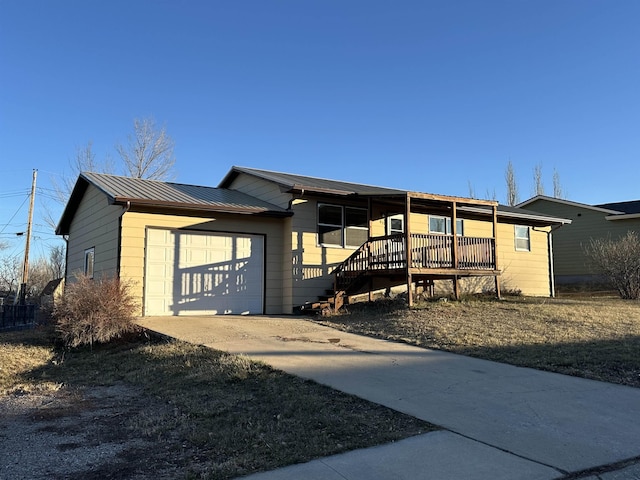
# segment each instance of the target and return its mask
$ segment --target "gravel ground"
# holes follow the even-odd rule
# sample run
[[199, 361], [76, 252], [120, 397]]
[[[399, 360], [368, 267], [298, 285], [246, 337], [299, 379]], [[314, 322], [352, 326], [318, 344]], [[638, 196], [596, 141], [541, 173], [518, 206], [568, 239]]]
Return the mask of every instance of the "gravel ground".
[[115, 479], [124, 478], [142, 480], [148, 479], [179, 478], [184, 476], [184, 462], [187, 452], [177, 452], [169, 447], [170, 442], [158, 442], [132, 434], [131, 424], [142, 411], [166, 408], [159, 405], [141, 405], [142, 397], [133, 388], [118, 385], [71, 392], [64, 389], [45, 394], [15, 394], [0, 398], [0, 476], [4, 480], [35, 479]]

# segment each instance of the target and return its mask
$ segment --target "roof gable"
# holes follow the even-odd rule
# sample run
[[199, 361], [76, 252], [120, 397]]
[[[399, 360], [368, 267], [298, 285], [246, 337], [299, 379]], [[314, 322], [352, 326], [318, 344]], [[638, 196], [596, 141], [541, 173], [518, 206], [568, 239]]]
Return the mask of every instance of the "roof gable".
[[229, 187], [237, 176], [242, 173], [255, 176], [277, 184], [285, 191], [292, 192], [300, 192], [329, 194], [340, 195], [392, 195], [407, 194], [405, 190], [340, 181], [273, 171], [243, 167], [234, 166], [222, 180], [217, 187], [221, 188], [225, 188]]
[[72, 219], [89, 185], [93, 186], [106, 195], [110, 204], [165, 207], [206, 212], [217, 212], [264, 215], [271, 216], [290, 216], [291, 212], [278, 206], [269, 203], [239, 191], [220, 188], [165, 182], [89, 172], [83, 172], [79, 176], [56, 230], [57, 234], [67, 234]]

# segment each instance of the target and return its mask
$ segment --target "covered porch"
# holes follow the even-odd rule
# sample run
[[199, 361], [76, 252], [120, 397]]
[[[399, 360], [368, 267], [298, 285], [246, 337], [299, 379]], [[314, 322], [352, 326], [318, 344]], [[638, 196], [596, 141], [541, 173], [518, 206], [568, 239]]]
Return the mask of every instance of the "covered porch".
[[[356, 293], [371, 292], [374, 279], [385, 278], [398, 285], [406, 284], [409, 306], [414, 305], [414, 292], [412, 286], [419, 284], [433, 285], [433, 281], [450, 279], [453, 283], [453, 295], [459, 300], [461, 293], [460, 278], [474, 276], [490, 276], [494, 278], [496, 296], [500, 297], [500, 271], [497, 260], [497, 202], [491, 201], [408, 192], [403, 196], [396, 195], [368, 197], [369, 233], [375, 231], [374, 222], [393, 216], [402, 220], [403, 232], [372, 236], [343, 262], [334, 269], [334, 288], [333, 303], [336, 310], [344, 304], [346, 297]], [[447, 220], [448, 233], [425, 233], [411, 227], [415, 214], [438, 215]], [[479, 220], [490, 225], [490, 236], [467, 236], [457, 229], [461, 218]]]

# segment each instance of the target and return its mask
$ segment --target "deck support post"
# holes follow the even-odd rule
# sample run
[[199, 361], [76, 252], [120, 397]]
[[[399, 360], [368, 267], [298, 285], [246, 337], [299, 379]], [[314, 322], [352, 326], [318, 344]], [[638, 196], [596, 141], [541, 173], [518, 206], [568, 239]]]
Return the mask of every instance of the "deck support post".
[[460, 300], [461, 295], [460, 288], [460, 280], [458, 275], [453, 276], [453, 287], [455, 300]]
[[407, 302], [409, 307], [412, 307], [414, 303], [413, 299], [412, 280], [411, 267], [412, 263], [411, 244], [411, 220], [410, 222], [411, 205], [410, 194], [406, 193], [405, 210], [405, 246], [406, 254], [405, 252], [407, 291]]

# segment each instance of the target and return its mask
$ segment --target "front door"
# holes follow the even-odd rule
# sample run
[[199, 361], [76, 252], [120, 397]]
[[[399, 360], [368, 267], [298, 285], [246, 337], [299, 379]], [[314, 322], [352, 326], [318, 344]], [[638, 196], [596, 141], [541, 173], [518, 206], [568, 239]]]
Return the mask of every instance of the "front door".
[[[404, 250], [404, 237], [387, 240], [387, 256], [388, 268], [403, 268], [405, 259]], [[386, 221], [386, 235], [397, 235], [405, 233], [405, 219], [403, 214], [396, 214], [387, 216]]]

